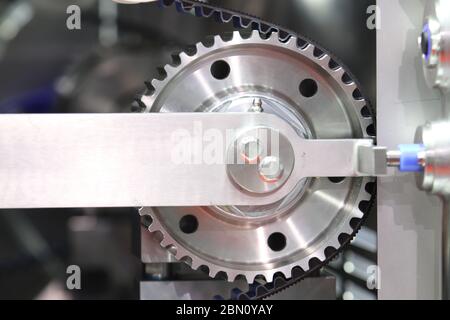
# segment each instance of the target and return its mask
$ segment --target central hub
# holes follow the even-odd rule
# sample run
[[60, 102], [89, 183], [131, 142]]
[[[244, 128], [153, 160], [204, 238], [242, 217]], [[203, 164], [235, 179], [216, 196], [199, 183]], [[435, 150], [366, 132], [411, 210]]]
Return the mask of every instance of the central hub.
[[284, 135], [280, 134], [278, 130], [264, 127], [259, 127], [250, 129], [239, 136], [233, 144], [227, 149], [227, 169], [230, 177], [236, 186], [250, 193], [257, 194], [266, 194], [280, 189], [289, 178], [293, 170], [295, 162], [295, 158], [294, 151], [290, 142]]
[[[272, 192], [282, 186], [291, 173], [291, 169], [283, 163], [284, 160], [279, 158], [278, 154], [275, 160], [272, 155], [266, 151], [260, 141], [255, 137], [243, 134], [238, 137], [243, 139], [239, 147], [236, 143], [236, 152], [240, 157], [241, 164], [247, 163], [253, 165], [251, 169], [254, 184], [260, 188], [250, 186], [242, 188], [248, 192]], [[262, 112], [275, 115], [287, 122], [296, 132], [301, 137], [307, 139], [313, 138], [306, 121], [296, 109], [295, 107], [286, 102], [265, 94], [236, 94], [228, 96], [204, 111], [215, 112]], [[308, 179], [301, 180], [291, 193], [284, 199], [274, 204], [262, 206], [242, 206], [210, 207], [213, 211], [235, 219], [269, 219], [275, 215], [281, 214], [290, 209], [302, 195], [308, 183]], [[240, 183], [233, 180], [241, 189]], [[240, 176], [239, 181], [244, 179]], [[235, 166], [234, 170], [239, 169]]]

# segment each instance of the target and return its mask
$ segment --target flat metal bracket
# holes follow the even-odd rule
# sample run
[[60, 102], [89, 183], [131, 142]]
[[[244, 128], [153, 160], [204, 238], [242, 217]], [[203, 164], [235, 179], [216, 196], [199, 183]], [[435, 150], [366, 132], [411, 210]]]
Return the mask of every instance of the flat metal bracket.
[[[291, 126], [283, 120], [273, 115], [261, 113], [164, 113], [150, 114], [28, 114], [0, 116], [0, 208], [100, 207], [184, 206], [235, 205], [262, 205], [276, 202], [289, 194], [300, 180], [306, 177], [351, 176], [371, 175], [379, 170], [379, 150], [372, 148], [373, 140], [305, 140], [299, 137]], [[272, 128], [287, 139], [294, 148], [295, 165], [289, 178], [277, 190], [263, 194], [253, 194], [237, 188], [227, 173], [226, 151], [237, 135], [256, 127]]]

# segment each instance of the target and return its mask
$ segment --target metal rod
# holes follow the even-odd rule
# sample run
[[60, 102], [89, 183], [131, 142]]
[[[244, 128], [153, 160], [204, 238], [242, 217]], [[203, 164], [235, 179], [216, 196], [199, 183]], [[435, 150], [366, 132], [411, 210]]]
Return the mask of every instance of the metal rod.
[[392, 150], [387, 152], [387, 165], [390, 167], [398, 167], [400, 164], [401, 152], [397, 150]]

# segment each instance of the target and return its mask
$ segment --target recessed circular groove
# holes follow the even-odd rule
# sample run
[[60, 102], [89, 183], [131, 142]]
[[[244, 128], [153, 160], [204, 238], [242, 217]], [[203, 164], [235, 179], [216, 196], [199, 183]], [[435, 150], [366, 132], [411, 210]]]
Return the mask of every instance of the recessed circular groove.
[[269, 237], [267, 243], [270, 249], [276, 252], [282, 251], [286, 246], [287, 241], [285, 235], [279, 232], [274, 232], [276, 233], [272, 233]]
[[345, 179], [345, 177], [330, 177], [328, 178], [332, 183], [337, 184], [342, 183]]
[[302, 96], [309, 98], [313, 97], [318, 91], [318, 86], [316, 81], [312, 79], [305, 79], [300, 83], [299, 90]]
[[186, 215], [182, 217], [179, 222], [179, 227], [182, 232], [186, 234], [191, 234], [196, 232], [198, 228], [198, 221], [196, 217], [192, 215]]
[[226, 61], [222, 60], [218, 60], [213, 63], [210, 70], [213, 77], [218, 80], [222, 80], [226, 79], [229, 75], [231, 71], [231, 69], [229, 65]]

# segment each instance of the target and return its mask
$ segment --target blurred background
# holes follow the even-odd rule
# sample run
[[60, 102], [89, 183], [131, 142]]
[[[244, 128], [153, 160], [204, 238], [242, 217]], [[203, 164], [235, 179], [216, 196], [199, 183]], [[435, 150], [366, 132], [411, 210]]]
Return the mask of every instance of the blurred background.
[[[156, 68], [170, 62], [171, 53], [178, 52], [208, 36], [233, 30], [231, 25], [178, 13], [174, 7], [162, 9], [156, 3], [137, 5], [118, 5], [109, 0], [50, 1], [46, 0], [0, 0], [0, 113], [130, 112], [135, 95], [144, 91], [144, 82], [156, 76]], [[85, 209], [21, 210], [0, 210], [0, 299], [139, 299], [139, 281], [144, 278], [185, 277], [201, 277], [175, 263], [170, 267], [171, 273], [161, 272], [160, 268], [143, 268], [141, 261], [141, 222], [135, 209]], [[315, 41], [333, 53], [349, 68], [360, 82], [363, 91], [375, 107], [375, 55], [376, 47], [375, 31], [366, 29], [367, 9], [376, 0], [288, 0], [282, 1], [260, 0], [229, 0], [216, 2], [285, 26]], [[365, 283], [367, 266], [376, 264], [376, 209], [373, 212], [351, 248], [323, 271], [337, 277], [338, 298], [351, 299], [376, 299], [375, 292], [367, 290]], [[80, 266], [83, 272], [83, 290], [66, 291], [66, 267], [73, 264]], [[66, 26], [67, 7], [73, 3], [81, 7], [81, 30], [68, 30]]]

